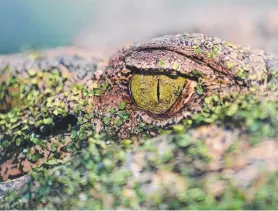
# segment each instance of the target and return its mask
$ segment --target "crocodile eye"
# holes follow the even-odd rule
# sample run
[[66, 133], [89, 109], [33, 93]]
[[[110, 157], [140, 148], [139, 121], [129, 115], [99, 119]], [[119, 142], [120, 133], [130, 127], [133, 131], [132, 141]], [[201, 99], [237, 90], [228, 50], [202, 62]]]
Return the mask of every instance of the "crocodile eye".
[[[220, 39], [206, 36], [199, 34], [177, 34], [154, 38], [151, 41], [141, 42], [119, 50], [117, 54], [113, 56], [109, 62], [109, 67], [107, 70], [107, 78], [111, 85], [116, 96], [121, 96], [123, 100], [130, 104], [127, 108], [135, 116], [136, 120], [141, 120], [148, 124], [153, 124], [159, 126], [167, 126], [181, 121], [203, 111], [208, 111], [213, 107], [227, 100], [232, 99], [240, 93], [243, 87], [256, 85], [258, 81], [242, 74], [242, 70], [255, 74], [262, 74], [265, 81], [266, 74], [265, 67], [253, 68], [260, 63], [264, 65], [263, 56], [262, 60], [255, 57], [252, 60], [249, 50], [242, 48], [236, 48]], [[250, 62], [247, 64], [239, 59], [249, 57]]]
[[177, 75], [171, 76], [172, 75], [167, 76], [162, 74], [151, 74], [135, 73], [130, 80], [129, 89], [133, 100], [141, 109], [154, 114], [159, 115], [163, 114], [170, 110], [175, 104], [178, 100], [186, 83], [186, 78]]

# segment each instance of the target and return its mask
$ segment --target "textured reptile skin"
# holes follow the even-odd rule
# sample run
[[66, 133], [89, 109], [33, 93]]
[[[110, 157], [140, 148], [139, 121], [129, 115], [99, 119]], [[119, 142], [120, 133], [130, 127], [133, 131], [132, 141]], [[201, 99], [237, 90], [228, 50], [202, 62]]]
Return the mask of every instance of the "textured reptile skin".
[[[97, 59], [87, 54], [52, 55], [42, 56], [32, 60], [26, 56], [21, 55], [2, 58], [1, 90], [2, 96], [0, 107], [2, 111], [0, 115], [0, 150], [1, 176], [4, 181], [13, 179], [0, 184], [0, 197], [3, 198], [8, 190], [20, 191], [23, 185], [33, 179], [28, 175], [34, 167], [44, 167], [44, 163], [52, 159], [67, 160], [81, 150], [90, 146], [90, 138], [100, 133], [104, 134], [103, 145], [121, 145], [127, 141], [133, 144], [133, 150], [124, 154], [124, 160], [116, 169], [132, 173], [126, 182], [126, 191], [132, 191], [130, 183], [138, 183], [141, 191], [147, 195], [162, 190], [170, 191], [172, 185], [176, 185], [176, 190], [181, 193], [187, 186], [181, 173], [183, 169], [188, 169], [192, 177], [202, 180], [216, 174], [233, 178], [235, 187], [248, 188], [248, 192], [256, 191], [249, 186], [262, 175], [259, 170], [263, 164], [266, 173], [275, 172], [278, 166], [278, 149], [275, 139], [277, 133], [275, 127], [276, 122], [271, 112], [265, 114], [265, 119], [253, 113], [271, 104], [275, 113], [277, 71], [278, 63], [271, 55], [263, 51], [235, 45], [215, 37], [210, 37], [200, 34], [178, 34], [155, 38], [149, 41], [132, 45], [119, 50], [109, 61]], [[129, 81], [135, 72], [151, 74], [177, 74], [187, 78], [187, 83], [177, 103], [172, 108], [173, 112], [158, 116], [139, 108], [132, 99], [129, 87]], [[187, 145], [179, 144], [178, 137], [182, 134], [196, 141], [189, 143], [202, 143], [207, 149], [207, 155], [210, 159], [210, 163], [188, 158]], [[258, 136], [259, 130], [254, 131], [250, 125], [250, 115], [254, 115], [253, 121], [262, 120], [262, 128], [269, 123], [273, 131], [268, 135]], [[152, 164], [151, 160], [166, 153], [172, 153], [169, 160], [177, 166], [169, 171], [159, 164]], [[218, 189], [216, 197], [226, 191], [221, 180], [209, 185], [216, 185]], [[259, 144], [254, 146], [250, 143], [254, 135], [259, 137]], [[155, 155], [146, 148], [150, 142], [157, 151]], [[156, 206], [147, 200], [143, 207], [151, 208]], [[236, 144], [237, 153], [229, 153], [229, 149]], [[175, 135], [163, 135], [162, 129], [169, 132]], [[234, 160], [234, 163], [227, 165], [226, 159]], [[117, 146], [111, 146], [111, 152], [117, 151]], [[19, 93], [14, 98], [13, 93]], [[142, 141], [149, 138], [147, 142]]]

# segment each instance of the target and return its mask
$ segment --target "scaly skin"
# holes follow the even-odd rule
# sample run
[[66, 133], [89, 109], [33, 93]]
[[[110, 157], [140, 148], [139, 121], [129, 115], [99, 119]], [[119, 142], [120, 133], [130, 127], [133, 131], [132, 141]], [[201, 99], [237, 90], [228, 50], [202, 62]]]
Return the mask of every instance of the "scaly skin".
[[[0, 116], [1, 170], [3, 207], [44, 208], [152, 208], [188, 208], [220, 208], [224, 209], [237, 208], [273, 208], [276, 195], [269, 201], [269, 195], [259, 198], [256, 194], [267, 184], [276, 190], [278, 185], [273, 185], [270, 175], [277, 171], [278, 163], [278, 149], [275, 138], [278, 132], [276, 75], [278, 63], [270, 55], [263, 51], [255, 51], [245, 47], [237, 46], [214, 37], [208, 37], [201, 34], [178, 34], [153, 39], [148, 42], [136, 44], [122, 49], [110, 59], [106, 67], [106, 62], [81, 54], [77, 56], [67, 55], [38, 58], [32, 61], [25, 59], [18, 63], [6, 58], [2, 67]], [[136, 105], [130, 92], [130, 82], [135, 73], [151, 75], [178, 75], [186, 78], [186, 83], [182, 92], [175, 103], [167, 112], [160, 115], [154, 114]], [[11, 194], [3, 198], [7, 194], [7, 190], [14, 190], [20, 195], [21, 200]], [[32, 202], [21, 198], [30, 197], [32, 192]]]

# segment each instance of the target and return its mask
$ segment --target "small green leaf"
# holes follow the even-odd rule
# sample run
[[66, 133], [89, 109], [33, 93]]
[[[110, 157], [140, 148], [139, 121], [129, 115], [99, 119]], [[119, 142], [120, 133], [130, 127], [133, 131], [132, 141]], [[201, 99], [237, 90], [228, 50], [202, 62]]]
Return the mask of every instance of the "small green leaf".
[[45, 164], [50, 165], [56, 165], [64, 163], [63, 162], [63, 160], [53, 158], [51, 159], [46, 161]]
[[8, 140], [4, 140], [1, 145], [3, 148], [6, 148], [10, 146], [10, 142]]
[[54, 110], [53, 113], [53, 114], [57, 116], [59, 114], [58, 110]]
[[242, 80], [246, 78], [247, 78], [248, 74], [245, 70], [241, 69], [239, 69], [236, 74], [237, 77]]
[[121, 119], [124, 120], [128, 119], [130, 115], [128, 115], [130, 114], [124, 111], [119, 111], [118, 114]]
[[117, 111], [113, 108], [109, 110], [109, 112], [111, 115], [115, 113]]
[[35, 154], [31, 155], [31, 159], [34, 163], [35, 162], [39, 159], [40, 155], [38, 154]]
[[175, 63], [175, 64], [172, 65], [172, 69], [174, 70], [178, 70], [179, 69], [179, 65]]
[[226, 115], [230, 116], [234, 116], [238, 111], [239, 107], [238, 104], [233, 104], [228, 110], [226, 113]]
[[194, 69], [192, 72], [193, 75], [197, 77], [203, 77], [204, 75], [205, 74], [201, 71], [197, 69]]
[[122, 110], [124, 110], [126, 105], [126, 102], [122, 101], [119, 105], [119, 109]]
[[95, 88], [94, 91], [94, 95], [96, 96], [100, 96], [101, 90], [99, 88]]
[[72, 129], [70, 137], [73, 139], [77, 137], [77, 131], [73, 130]]
[[63, 144], [67, 143], [66, 142], [65, 138], [61, 137], [59, 137], [58, 141], [62, 143]]
[[45, 124], [49, 124], [53, 123], [53, 119], [50, 117], [43, 119], [43, 123]]
[[125, 171], [121, 170], [116, 170], [118, 171], [114, 171], [111, 175], [111, 177], [112, 181], [118, 184], [124, 184], [126, 182], [126, 178], [127, 176]]
[[36, 75], [36, 71], [32, 70], [34, 69], [29, 69], [28, 72], [29, 76], [33, 77], [34, 76]]
[[108, 82], [103, 82], [105, 83], [101, 84], [101, 88], [103, 91], [107, 90], [109, 86]]
[[215, 102], [219, 102], [220, 100], [219, 96], [215, 94], [216, 95], [212, 95], [212, 97], [214, 101]]
[[194, 53], [199, 55], [201, 53], [201, 49], [202, 48], [198, 47], [194, 49]]
[[234, 67], [234, 63], [231, 61], [227, 61], [227, 65], [228, 69], [232, 69]]
[[109, 125], [110, 123], [110, 117], [104, 117], [103, 120], [104, 124]]
[[51, 150], [52, 152], [56, 152], [58, 148], [58, 144], [57, 143], [53, 143], [51, 146]]
[[178, 133], [184, 133], [185, 131], [184, 125], [178, 124], [179, 125], [174, 125], [172, 126], [174, 131]]
[[177, 145], [181, 147], [186, 147], [192, 144], [193, 142], [192, 138], [188, 137], [190, 136], [184, 135], [180, 137], [179, 137], [177, 141]]
[[165, 65], [165, 61], [161, 60], [160, 59], [159, 63], [161, 67], [164, 67]]
[[106, 169], [109, 169], [113, 167], [113, 162], [109, 159], [105, 158], [103, 161], [103, 165], [104, 165]]
[[22, 140], [20, 138], [16, 138], [16, 146], [20, 146]]
[[123, 123], [124, 122], [120, 119], [118, 119], [116, 123], [116, 127], [117, 125], [118, 127], [122, 125]]
[[196, 91], [198, 95], [203, 95], [204, 93], [204, 87], [202, 85], [198, 84], [196, 88]]
[[129, 139], [125, 139], [121, 141], [121, 144], [126, 147], [131, 145], [132, 143], [133, 142]]
[[209, 53], [208, 56], [210, 58], [215, 59], [216, 57], [216, 52], [213, 51]]

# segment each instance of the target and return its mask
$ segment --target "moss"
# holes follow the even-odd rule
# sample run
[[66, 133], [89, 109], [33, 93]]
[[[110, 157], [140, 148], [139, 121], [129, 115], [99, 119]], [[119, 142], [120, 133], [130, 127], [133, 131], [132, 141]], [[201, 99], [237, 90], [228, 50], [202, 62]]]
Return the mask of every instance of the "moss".
[[[267, 183], [258, 190], [251, 200], [244, 191], [234, 186], [231, 178], [225, 178], [218, 173], [214, 181], [207, 177], [210, 173], [193, 165], [205, 166], [211, 163], [212, 159], [208, 149], [203, 140], [196, 139], [192, 135], [192, 130], [204, 125], [213, 124], [223, 129], [225, 125], [232, 129], [238, 129], [246, 138], [246, 142], [255, 144], [265, 138], [274, 138], [278, 136], [277, 103], [271, 96], [264, 96], [263, 100], [255, 96], [256, 86], [252, 86], [252, 92], [247, 94], [235, 92], [224, 96], [217, 94], [205, 95], [205, 87], [202, 83], [203, 73], [195, 69], [189, 75], [198, 79], [197, 94], [203, 97], [203, 103], [202, 112], [187, 118], [180, 124], [171, 126], [163, 129], [140, 122], [127, 130], [131, 135], [130, 139], [119, 140], [115, 135], [115, 131], [119, 131], [124, 122], [131, 117], [127, 111], [128, 103], [123, 101], [115, 108], [110, 108], [101, 118], [104, 124], [104, 128], [101, 134], [97, 134], [92, 123], [95, 115], [90, 99], [94, 96], [100, 96], [110, 89], [108, 82], [93, 84], [91, 90], [83, 84], [66, 85], [68, 78], [62, 76], [60, 70], [55, 69], [39, 72], [29, 69], [27, 78], [12, 75], [1, 85], [0, 94], [0, 100], [3, 101], [8, 92], [10, 97], [17, 100], [17, 105], [5, 105], [5, 111], [9, 106], [9, 112], [0, 114], [0, 129], [6, 133], [0, 135], [0, 146], [6, 149], [15, 145], [30, 161], [35, 162], [43, 156], [40, 152], [32, 149], [37, 148], [47, 150], [52, 153], [47, 162], [40, 167], [35, 168], [32, 172], [32, 180], [37, 183], [35, 187], [31, 183], [23, 189], [20, 196], [12, 192], [0, 203], [1, 208], [25, 209], [30, 208], [43, 209], [121, 209], [126, 208], [139, 209], [143, 208], [156, 209], [269, 209], [277, 208], [277, 173], [272, 176]], [[249, 74], [248, 68], [237, 68], [236, 81], [256, 80], [261, 77]], [[225, 191], [216, 195], [205, 185], [220, 181], [224, 185]], [[66, 118], [72, 112], [77, 121], [64, 128], [58, 128], [62, 117]], [[227, 153], [237, 151], [237, 145], [233, 144], [227, 151], [224, 162], [228, 167], [232, 166], [233, 159]], [[218, 46], [213, 46], [208, 56], [215, 60], [219, 52]], [[73, 156], [69, 159], [64, 160], [61, 151], [68, 152]], [[152, 137], [151, 132], [162, 134], [158, 139], [144, 140]], [[232, 70], [236, 67], [233, 61], [227, 61], [227, 68]], [[202, 53], [202, 49], [197, 45], [193, 52], [198, 55]], [[140, 138], [140, 142], [134, 144], [133, 137]], [[165, 61], [159, 60], [160, 67], [165, 67]], [[232, 44], [226, 43], [226, 46], [236, 49]], [[172, 69], [179, 69], [178, 65], [173, 65]], [[65, 145], [59, 149], [60, 142]], [[273, 86], [270, 90], [277, 90]]]
[[[187, 173], [185, 174], [176, 170], [177, 174], [183, 174], [181, 182], [186, 182], [189, 186], [180, 194], [175, 193], [176, 189], [167, 190], [167, 185], [154, 195], [150, 197], [147, 192], [142, 192], [140, 183], [131, 183], [132, 174], [131, 171], [123, 168], [125, 159], [124, 155], [129, 152], [129, 149], [121, 148], [108, 148], [104, 152], [102, 147], [97, 143], [101, 140], [95, 138], [90, 141], [89, 150], [84, 150], [73, 158], [70, 162], [51, 170], [45, 170], [41, 168], [35, 169], [32, 174], [34, 180], [36, 180], [40, 185], [35, 191], [34, 198], [31, 203], [27, 201], [30, 197], [28, 192], [18, 201], [18, 197], [12, 193], [4, 199], [14, 208], [36, 208], [75, 209], [100, 209], [109, 208], [114, 209], [122, 207], [133, 208], [133, 209], [144, 206], [151, 208], [159, 207], [165, 209], [269, 209], [274, 209], [276, 205], [277, 174], [274, 174], [264, 186], [255, 194], [255, 198], [251, 201], [237, 188], [228, 185], [227, 191], [216, 197], [211, 194], [210, 191], [203, 187], [204, 184]], [[153, 171], [151, 166], [155, 166], [155, 171], [162, 170], [177, 156], [172, 155], [165, 160], [165, 154], [154, 153], [144, 164], [145, 171]], [[141, 146], [144, 152], [157, 152], [156, 142], [152, 144], [149, 140]], [[174, 144], [174, 149], [168, 151], [177, 154], [181, 153], [185, 156], [188, 156], [188, 150], [184, 151], [186, 144], [180, 148]], [[127, 183], [134, 188], [128, 189]], [[169, 140], [169, 143], [176, 143]], [[135, 151], [140, 152], [140, 148]], [[175, 136], [173, 140], [178, 139]]]
[[202, 52], [200, 47], [196, 47], [194, 50], [194, 53], [198, 55], [202, 53], [200, 52]]
[[196, 88], [196, 91], [198, 95], [203, 95], [205, 90], [204, 91], [204, 87], [200, 84], [198, 84]]

